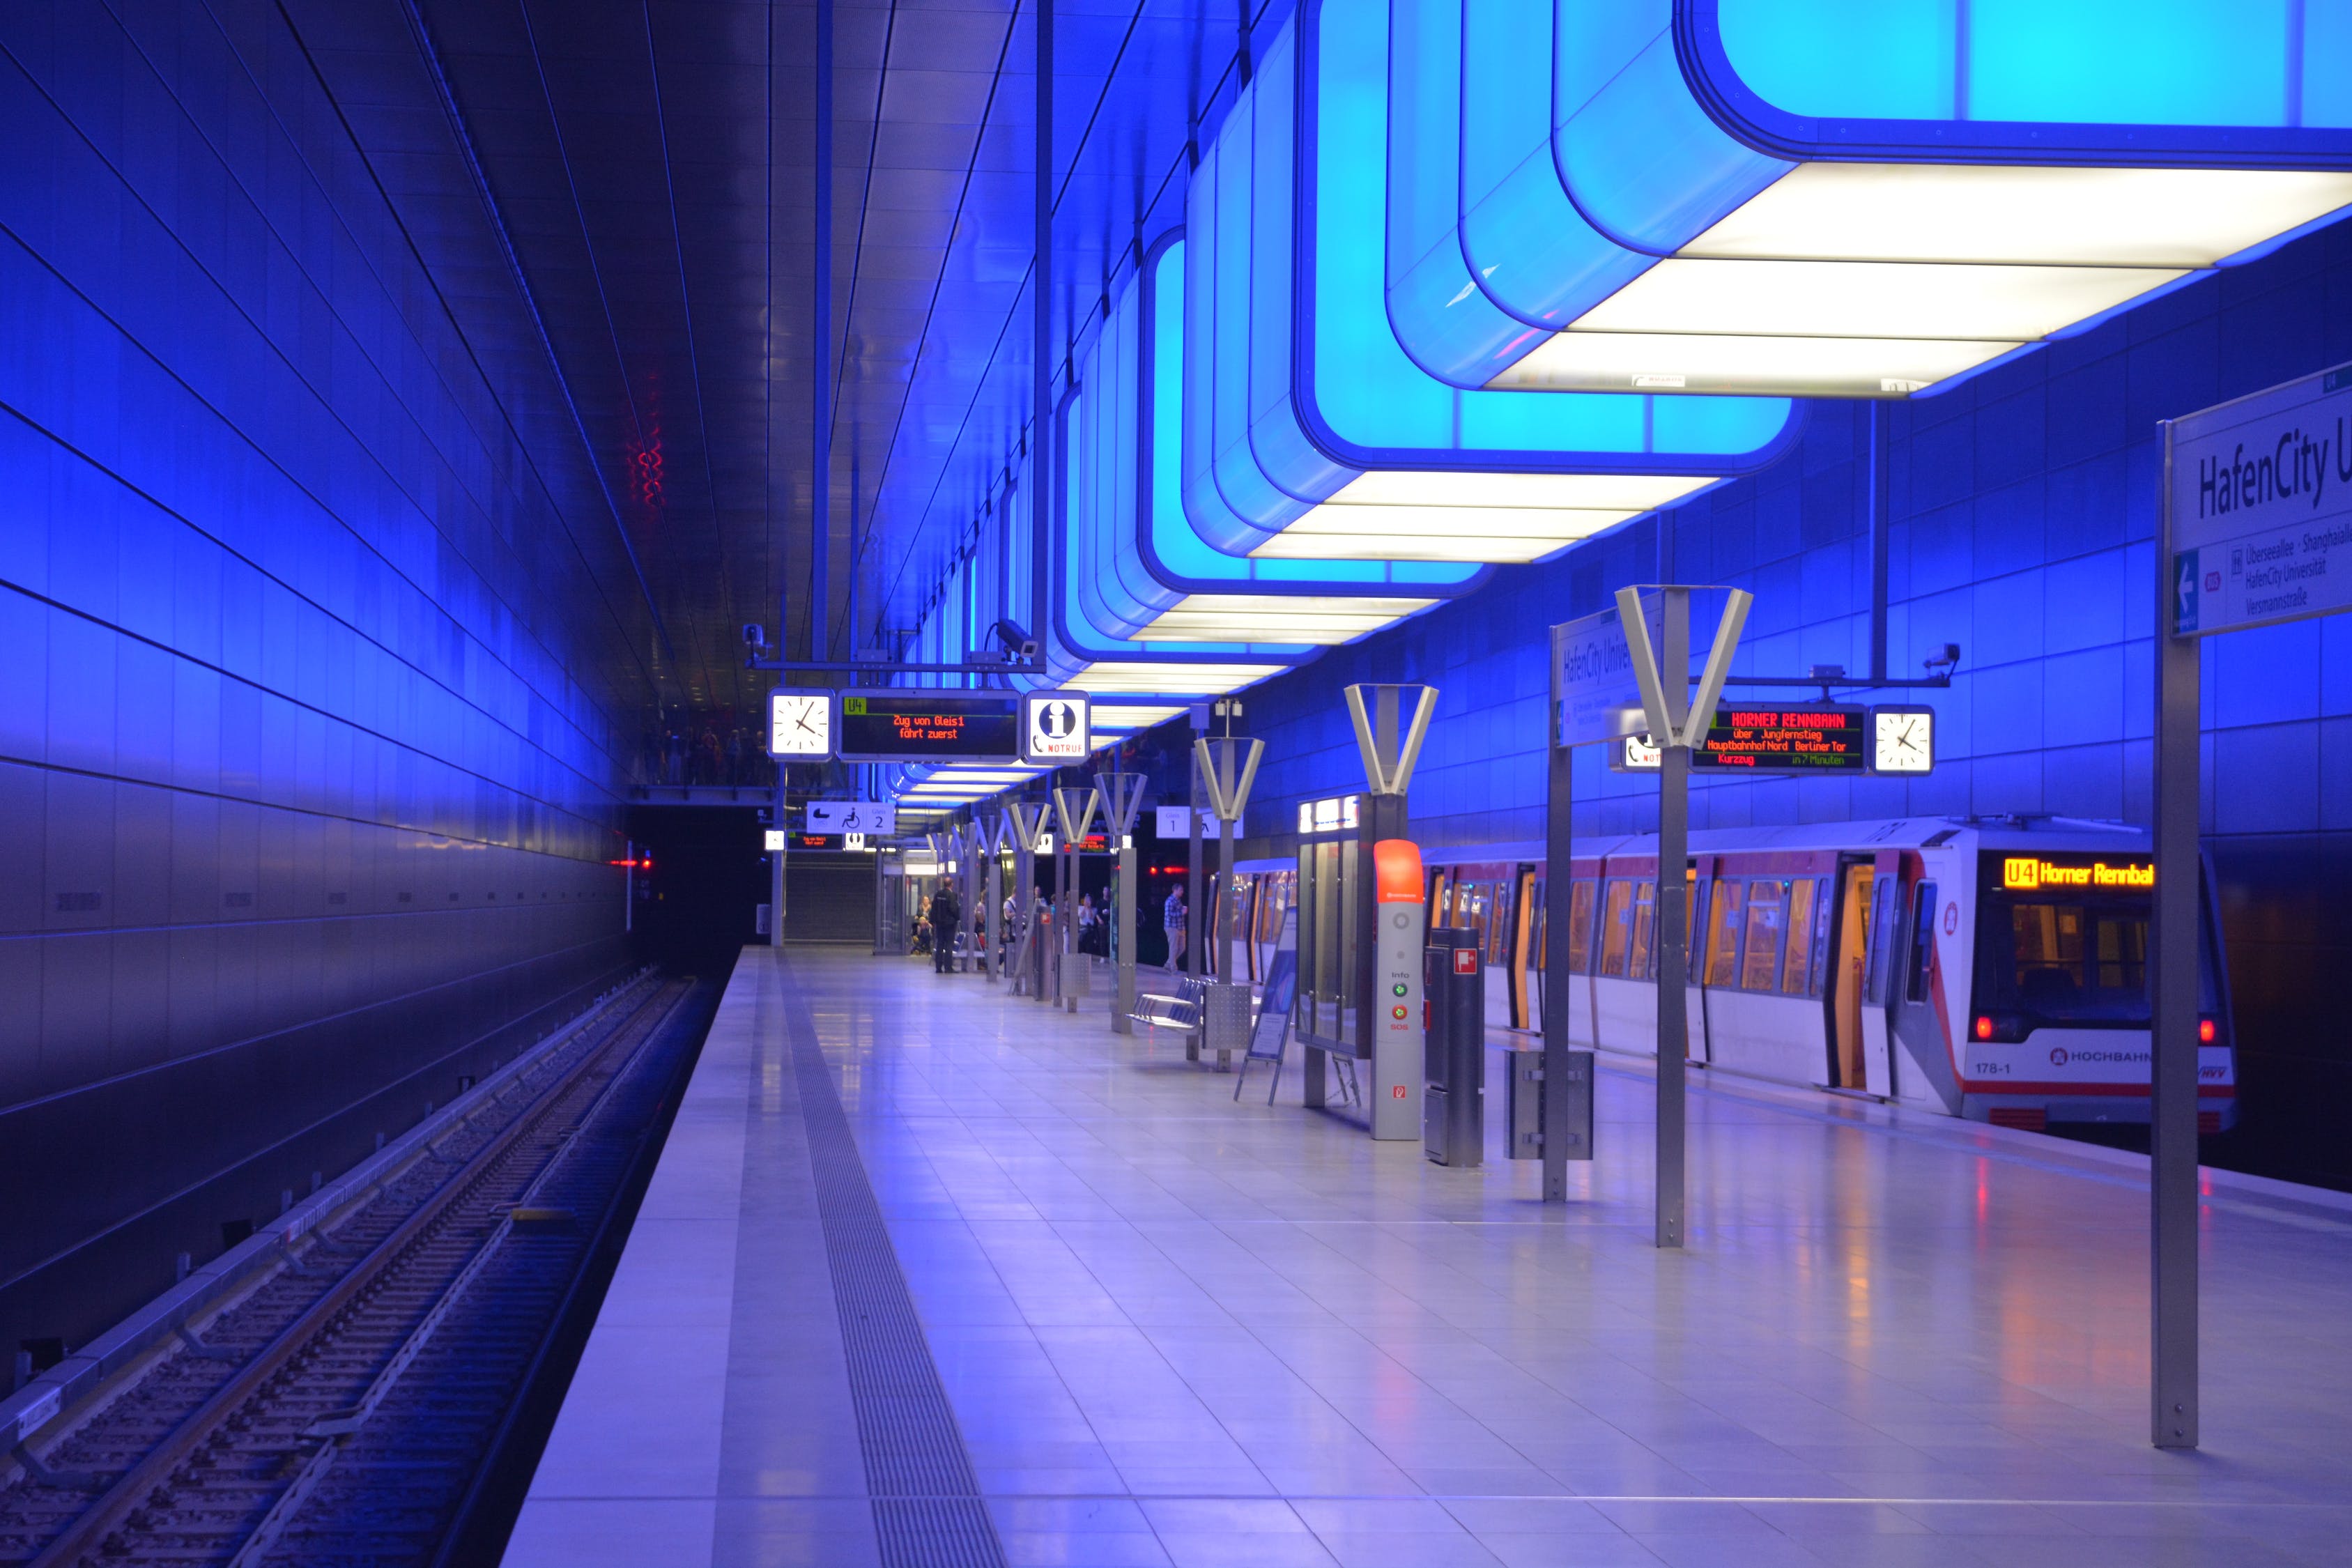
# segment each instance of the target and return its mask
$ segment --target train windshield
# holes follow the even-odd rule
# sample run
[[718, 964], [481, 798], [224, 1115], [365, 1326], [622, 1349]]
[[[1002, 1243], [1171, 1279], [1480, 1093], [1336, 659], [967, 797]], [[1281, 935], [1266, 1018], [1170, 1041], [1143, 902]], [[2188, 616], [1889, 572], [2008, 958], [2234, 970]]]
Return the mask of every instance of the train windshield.
[[2013, 1015], [2038, 1024], [2065, 1026], [2147, 1026], [2150, 1016], [2147, 968], [2154, 867], [2144, 858], [1988, 856], [1979, 900], [1974, 1007], [1979, 1014]]

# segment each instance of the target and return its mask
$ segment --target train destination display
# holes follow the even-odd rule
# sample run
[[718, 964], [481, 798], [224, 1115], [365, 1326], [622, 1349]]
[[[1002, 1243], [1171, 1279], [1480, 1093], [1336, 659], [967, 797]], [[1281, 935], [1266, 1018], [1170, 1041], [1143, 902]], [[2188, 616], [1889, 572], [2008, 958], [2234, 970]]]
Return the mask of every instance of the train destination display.
[[842, 761], [982, 762], [1013, 763], [1019, 755], [1020, 694], [1013, 692], [964, 692], [908, 688], [841, 692], [836, 753]]
[[[1719, 705], [1703, 744], [1691, 751], [1691, 768], [1699, 773], [1755, 772], [1864, 773], [1870, 770], [1874, 739], [1868, 709], [1861, 705], [1813, 704], [1796, 706]], [[1643, 733], [1622, 742], [1621, 771], [1654, 771], [1659, 765], [1659, 751]]]

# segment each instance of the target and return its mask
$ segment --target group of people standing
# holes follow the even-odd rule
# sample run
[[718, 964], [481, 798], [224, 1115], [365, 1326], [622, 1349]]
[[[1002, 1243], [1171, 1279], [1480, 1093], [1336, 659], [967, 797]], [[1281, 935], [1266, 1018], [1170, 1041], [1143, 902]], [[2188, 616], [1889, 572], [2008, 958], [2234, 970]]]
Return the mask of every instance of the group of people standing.
[[[962, 904], [950, 881], [941, 880], [920, 916], [915, 935], [916, 950], [920, 952], [927, 937], [936, 973], [948, 973], [952, 968], [954, 936], [963, 919]], [[1189, 914], [1184, 884], [1179, 881], [1163, 902], [1162, 920], [1168, 952], [1164, 966], [1171, 973], [1179, 968], [1186, 953]], [[1108, 928], [1090, 894], [1081, 894], [1076, 914], [1076, 948], [1082, 952], [1107, 954]], [[1019, 914], [1014, 899], [1008, 894], [1003, 904], [1001, 931], [1017, 930]], [[1045, 900], [1041, 893], [1037, 900], [1039, 912], [1044, 910]]]

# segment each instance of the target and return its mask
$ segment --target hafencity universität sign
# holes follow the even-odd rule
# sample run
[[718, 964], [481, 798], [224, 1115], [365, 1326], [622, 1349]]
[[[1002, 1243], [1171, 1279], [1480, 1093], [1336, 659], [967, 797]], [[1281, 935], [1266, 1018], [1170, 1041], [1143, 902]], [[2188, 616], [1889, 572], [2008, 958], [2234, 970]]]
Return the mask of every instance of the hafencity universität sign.
[[2315, 374], [2189, 416], [2171, 425], [2169, 504], [2173, 568], [2172, 626], [2177, 636], [2205, 635], [2352, 609], [2352, 365]]

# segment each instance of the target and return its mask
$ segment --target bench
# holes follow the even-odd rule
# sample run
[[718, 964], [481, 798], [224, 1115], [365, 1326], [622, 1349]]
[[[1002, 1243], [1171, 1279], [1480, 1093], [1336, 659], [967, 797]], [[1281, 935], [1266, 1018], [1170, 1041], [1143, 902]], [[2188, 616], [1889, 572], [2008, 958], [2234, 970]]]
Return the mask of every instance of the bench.
[[1147, 993], [1139, 995], [1135, 1010], [1129, 1015], [1131, 1021], [1153, 1029], [1170, 1027], [1187, 1037], [1197, 1036], [1202, 1026], [1205, 992], [1204, 982], [1188, 977], [1178, 980], [1176, 994]]

